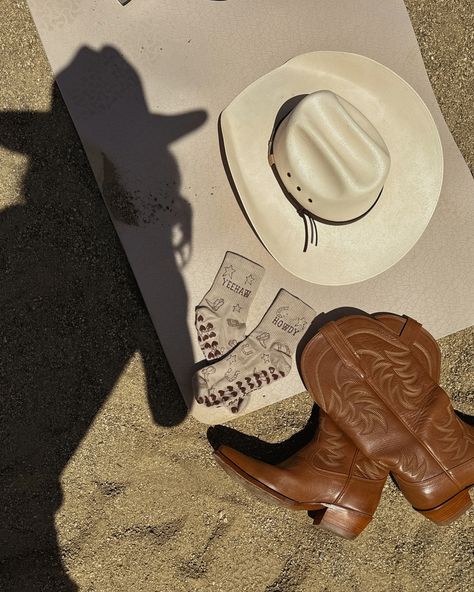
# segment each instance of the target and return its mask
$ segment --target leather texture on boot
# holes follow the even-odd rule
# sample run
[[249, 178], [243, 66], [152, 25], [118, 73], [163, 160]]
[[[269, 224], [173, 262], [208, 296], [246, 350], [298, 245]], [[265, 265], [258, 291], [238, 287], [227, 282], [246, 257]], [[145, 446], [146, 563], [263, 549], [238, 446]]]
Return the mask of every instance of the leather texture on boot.
[[315, 400], [366, 456], [393, 473], [400, 488], [412, 505], [437, 522], [446, 523], [455, 518], [470, 505], [467, 489], [474, 484], [474, 429], [465, 423], [455, 414], [448, 396], [438, 384], [438, 378], [430, 374], [410, 347], [379, 321], [369, 317], [351, 316], [326, 324], [307, 345], [302, 353], [302, 370], [305, 384]]
[[[389, 469], [365, 457], [328, 415], [321, 411], [318, 431], [312, 441], [284, 462], [275, 466], [250, 457], [228, 446], [221, 446], [216, 453], [216, 459], [226, 471], [260, 496], [289, 508], [313, 510], [329, 505], [342, 506], [372, 516], [378, 504]], [[395, 315], [386, 314], [378, 317], [388, 331], [398, 335], [407, 342], [413, 355], [435, 380], [439, 380], [440, 366], [440, 352], [436, 341], [414, 321]], [[311, 366], [306, 366], [306, 373], [311, 372]]]

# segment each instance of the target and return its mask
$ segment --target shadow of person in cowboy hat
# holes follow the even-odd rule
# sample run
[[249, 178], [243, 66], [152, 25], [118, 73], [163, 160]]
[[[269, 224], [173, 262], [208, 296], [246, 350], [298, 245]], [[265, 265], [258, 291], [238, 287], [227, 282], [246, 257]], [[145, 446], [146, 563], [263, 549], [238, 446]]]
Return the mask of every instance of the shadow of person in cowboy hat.
[[[75, 583], [66, 575], [61, 562], [53, 519], [62, 501], [60, 475], [132, 356], [138, 352], [142, 358], [147, 381], [148, 399], [154, 420], [161, 426], [175, 426], [186, 417], [186, 409], [176, 386], [76, 134], [58, 90], [54, 84], [50, 112], [0, 112], [0, 146], [28, 157], [28, 165], [23, 181], [21, 202], [0, 211], [0, 305], [2, 310], [0, 372], [0, 430], [3, 439], [0, 454], [0, 487], [3, 493], [0, 526], [0, 589], [11, 590], [77, 590]], [[158, 255], [155, 262], [161, 282], [158, 289], [170, 291], [173, 325], [179, 334], [184, 361], [192, 358], [190, 340], [185, 322], [188, 302], [180, 271], [189, 256], [192, 209], [180, 193], [181, 180], [178, 166], [169, 149], [170, 143], [200, 127], [207, 117], [203, 111], [172, 115], [152, 114], [147, 107], [140, 80], [130, 64], [113, 47], [98, 51], [84, 48], [58, 77], [68, 90], [78, 94], [77, 107], [86, 110], [86, 144], [92, 158], [102, 159], [103, 188], [112, 217], [135, 238], [136, 256], [150, 257], [139, 250], [150, 244], [139, 236], [152, 236]], [[100, 146], [91, 142], [94, 137], [100, 137]]]

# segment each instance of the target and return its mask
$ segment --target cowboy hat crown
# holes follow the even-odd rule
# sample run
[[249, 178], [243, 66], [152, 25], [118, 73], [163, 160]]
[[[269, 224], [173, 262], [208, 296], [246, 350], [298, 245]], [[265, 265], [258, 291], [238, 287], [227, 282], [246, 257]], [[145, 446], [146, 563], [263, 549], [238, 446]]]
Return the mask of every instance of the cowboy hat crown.
[[333, 222], [346, 222], [362, 216], [375, 204], [382, 190], [390, 168], [390, 155], [383, 139], [369, 120], [347, 100], [328, 90], [322, 90], [306, 95], [280, 123], [275, 132], [271, 149], [274, 164], [281, 182], [287, 191], [302, 208], [314, 216]]

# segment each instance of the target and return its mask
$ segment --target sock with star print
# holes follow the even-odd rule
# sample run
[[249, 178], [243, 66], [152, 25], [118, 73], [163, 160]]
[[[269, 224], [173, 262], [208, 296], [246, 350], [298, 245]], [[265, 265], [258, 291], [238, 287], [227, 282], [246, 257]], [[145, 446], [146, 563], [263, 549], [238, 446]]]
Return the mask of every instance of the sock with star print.
[[264, 268], [257, 264], [237, 254], [228, 251], [210, 289], [195, 310], [195, 323], [199, 343], [206, 359], [210, 361], [216, 360], [224, 355], [239, 343], [245, 337], [247, 315], [250, 307], [264, 274]]
[[246, 406], [250, 393], [288, 375], [292, 366], [292, 357], [299, 341], [315, 316], [314, 310], [299, 299], [282, 289], [277, 296], [257, 327], [226, 357], [209, 366], [203, 368], [194, 374], [193, 385], [194, 395], [197, 402], [207, 406], [227, 407], [233, 414], [241, 411]]

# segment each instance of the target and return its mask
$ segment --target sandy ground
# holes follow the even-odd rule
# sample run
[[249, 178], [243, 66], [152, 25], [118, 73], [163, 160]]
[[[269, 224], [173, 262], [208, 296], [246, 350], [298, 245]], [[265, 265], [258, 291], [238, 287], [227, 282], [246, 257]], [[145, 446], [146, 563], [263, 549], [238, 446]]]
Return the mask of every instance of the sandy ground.
[[[281, 460], [310, 436], [311, 426], [304, 430], [312, 407], [307, 394], [302, 395], [209, 432], [206, 427], [184, 416], [180, 398], [67, 112], [52, 83], [51, 73], [24, 0], [0, 0], [0, 156], [0, 299], [2, 314], [0, 333], [1, 448], [0, 453], [0, 591], [160, 592], [231, 591], [273, 592], [400, 591], [468, 591], [474, 587], [474, 510], [449, 527], [438, 528], [414, 512], [389, 481], [374, 521], [356, 542], [348, 542], [314, 528], [306, 515], [271, 507], [249, 495], [214, 464], [209, 441], [226, 441], [271, 461]], [[471, 0], [410, 0], [407, 4], [436, 95], [449, 126], [471, 169], [474, 162], [473, 63], [474, 6]], [[441, 340], [444, 358], [442, 380], [459, 410], [474, 416], [474, 332], [472, 328]]]

